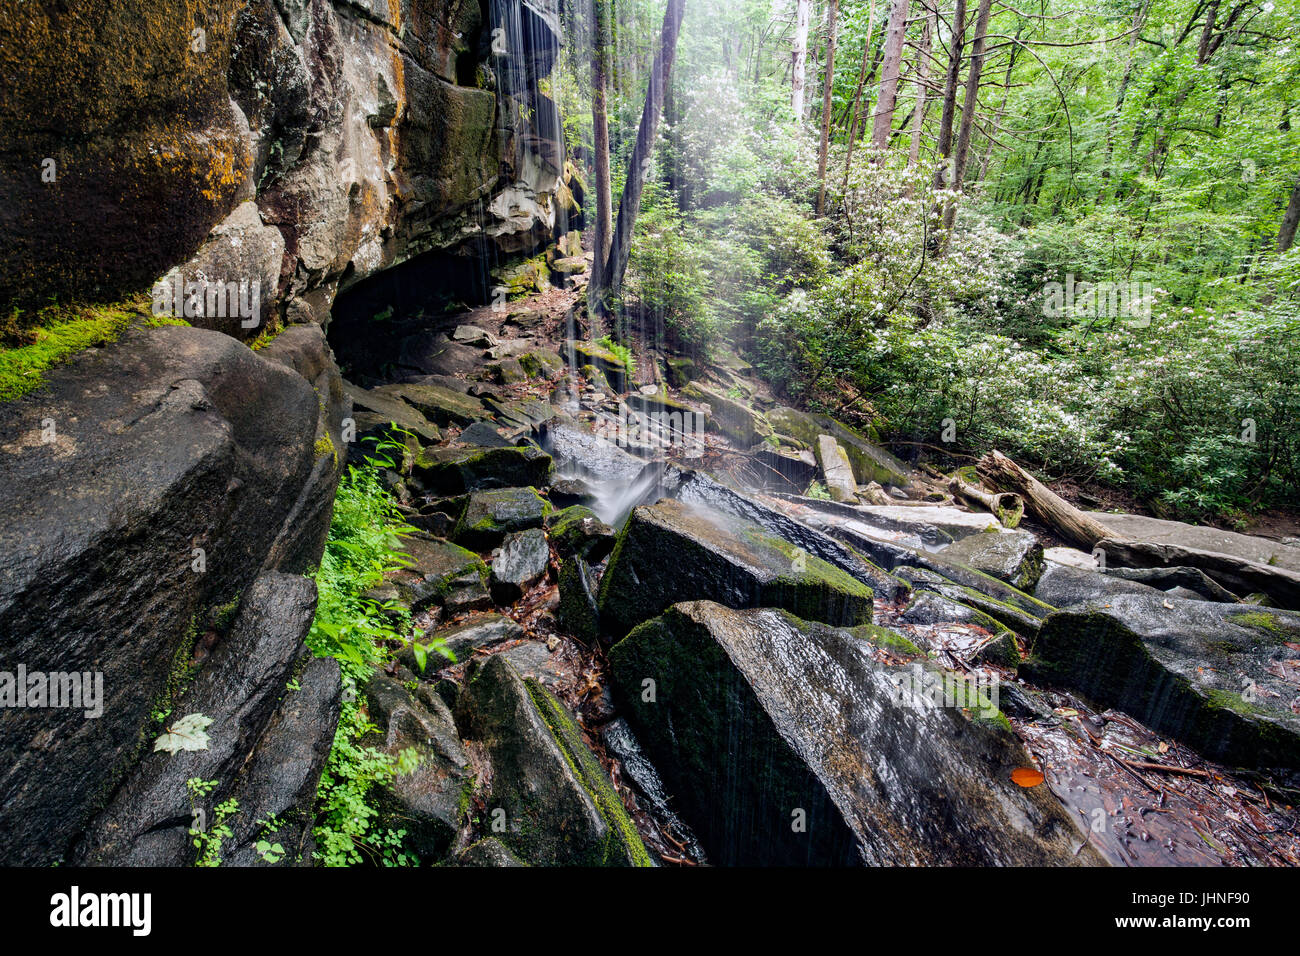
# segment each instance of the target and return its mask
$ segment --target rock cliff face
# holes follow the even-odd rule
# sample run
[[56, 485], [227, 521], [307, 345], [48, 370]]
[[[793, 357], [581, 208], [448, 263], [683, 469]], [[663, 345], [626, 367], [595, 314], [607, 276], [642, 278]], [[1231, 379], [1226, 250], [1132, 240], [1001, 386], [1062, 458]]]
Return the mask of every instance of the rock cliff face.
[[[321, 558], [345, 448], [343, 427], [352, 409], [322, 327], [340, 290], [424, 253], [482, 258], [526, 254], [568, 229], [562, 136], [557, 109], [537, 88], [559, 53], [559, 18], [554, 0], [72, 0], [28, 3], [0, 18], [0, 127], [0, 308], [44, 304], [49, 298], [109, 300], [152, 290], [154, 304], [193, 327], [140, 328], [49, 373], [47, 386], [0, 410], [0, 651], [5, 671], [102, 679], [95, 717], [44, 702], [0, 708], [0, 858], [6, 863], [188, 863], [186, 777], [221, 778], [222, 793], [281, 815], [310, 800], [338, 717], [339, 669], [308, 661], [302, 645], [316, 604], [309, 572]], [[212, 747], [174, 762], [147, 750], [164, 726], [189, 713], [210, 716]], [[295, 755], [293, 779], [258, 776], [285, 754]], [[256, 353], [238, 343], [270, 332], [275, 340]]]
[[[6, 863], [43, 864], [66, 858], [74, 840], [135, 774], [144, 773], [126, 792], [154, 792], [146, 750], [165, 724], [197, 711], [214, 718], [217, 700], [226, 718], [208, 732], [231, 767], [244, 765], [299, 658], [315, 604], [314, 584], [302, 575], [321, 557], [343, 456], [341, 427], [351, 408], [320, 328], [304, 326], [288, 330], [260, 354], [215, 331], [169, 327], [132, 332], [107, 349], [88, 351], [51, 375], [47, 388], [0, 408], [0, 482], [7, 490], [0, 503], [0, 655], [5, 673], [25, 672], [26, 701], [7, 700], [0, 712], [0, 855]], [[84, 707], [59, 706], [52, 691], [57, 680], [102, 674]], [[175, 813], [144, 819], [158, 801], [135, 805], [139, 819], [111, 819], [121, 840], [174, 820]], [[184, 787], [168, 790], [169, 810], [184, 809]], [[184, 862], [160, 853], [146, 858], [153, 863]], [[181, 826], [171, 850], [186, 849]]]
[[488, 244], [508, 253], [526, 253], [564, 226], [563, 150], [557, 108], [536, 87], [550, 71], [560, 44], [555, 0], [204, 0], [131, 3], [35, 3], [0, 24], [0, 54], [7, 91], [0, 105], [0, 123], [7, 129], [0, 165], [0, 301], [43, 302], [51, 295], [107, 297], [149, 288], [163, 274], [195, 282], [258, 282], [257, 314], [188, 315], [190, 323], [250, 339], [269, 323], [323, 322], [338, 290], [431, 249], [478, 255]]

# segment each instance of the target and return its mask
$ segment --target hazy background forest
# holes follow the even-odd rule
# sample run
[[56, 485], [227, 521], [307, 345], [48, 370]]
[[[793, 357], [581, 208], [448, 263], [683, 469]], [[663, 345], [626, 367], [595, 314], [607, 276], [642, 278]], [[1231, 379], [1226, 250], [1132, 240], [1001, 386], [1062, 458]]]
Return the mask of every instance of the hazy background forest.
[[[1293, 503], [1300, 480], [1300, 352], [1294, 340], [1300, 296], [1300, 255], [1293, 242], [1300, 205], [1300, 141], [1291, 116], [1300, 66], [1294, 47], [1297, 4], [1283, 0], [1110, 0], [1084, 8], [1055, 0], [1022, 7], [986, 0], [688, 0], [636, 229], [614, 332], [714, 354], [732, 348], [789, 399], [877, 428], [896, 453], [942, 451], [958, 462], [995, 446], [1051, 477], [1117, 489], [1160, 514], [1241, 524], [1260, 509]], [[548, 89], [560, 102], [570, 148], [592, 165], [594, 66], [607, 73], [608, 126], [616, 215], [665, 8], [652, 0], [573, 0], [562, 7], [569, 44]]]

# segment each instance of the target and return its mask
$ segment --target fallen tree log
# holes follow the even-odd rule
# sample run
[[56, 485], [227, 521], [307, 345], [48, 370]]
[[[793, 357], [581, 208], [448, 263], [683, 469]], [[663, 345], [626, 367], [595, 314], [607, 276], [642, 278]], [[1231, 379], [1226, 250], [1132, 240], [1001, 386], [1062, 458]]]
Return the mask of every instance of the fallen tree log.
[[995, 515], [1003, 526], [1009, 529], [1015, 529], [1022, 519], [1024, 512], [1024, 501], [1020, 495], [1012, 492], [1004, 492], [988, 493], [955, 477], [948, 482], [948, 490], [956, 497], [990, 512]]
[[1117, 537], [1114, 532], [1086, 513], [1076, 508], [1047, 488], [1008, 457], [995, 450], [984, 456], [976, 466], [977, 473], [983, 482], [990, 487], [1017, 494], [1023, 499], [1024, 507], [1036, 518], [1066, 540], [1089, 551], [1104, 539]]

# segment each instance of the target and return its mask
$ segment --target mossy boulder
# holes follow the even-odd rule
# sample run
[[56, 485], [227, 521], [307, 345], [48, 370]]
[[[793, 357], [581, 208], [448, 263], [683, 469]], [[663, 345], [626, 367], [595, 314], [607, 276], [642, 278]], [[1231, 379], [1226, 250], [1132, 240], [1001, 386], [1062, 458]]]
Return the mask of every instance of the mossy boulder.
[[708, 404], [710, 411], [706, 426], [746, 448], [751, 447], [773, 433], [773, 429], [763, 415], [752, 408], [698, 382], [691, 382], [681, 390], [681, 394], [690, 399]]
[[486, 823], [498, 839], [527, 863], [538, 865], [651, 866], [651, 859], [607, 775], [584, 742], [574, 719], [548, 690], [535, 680], [525, 680], [503, 656], [492, 656], [475, 671], [457, 699], [456, 718], [463, 735], [481, 747], [492, 768], [483, 797]]
[[545, 349], [538, 349], [523, 354], [518, 357], [518, 361], [525, 374], [531, 378], [543, 378], [549, 380], [553, 380], [561, 376], [564, 370], [564, 362], [558, 353]]
[[737, 608], [764, 606], [785, 608], [803, 617], [850, 626], [872, 620], [872, 589], [851, 575], [742, 518], [716, 515], [674, 499], [667, 499], [655, 505], [636, 507], [621, 533], [601, 584], [599, 603], [602, 622], [616, 638], [679, 601], [707, 598]]
[[864, 485], [874, 481], [882, 485], [906, 487], [911, 481], [911, 468], [878, 445], [879, 437], [874, 428], [864, 434], [827, 415], [804, 412], [784, 406], [779, 406], [766, 412], [768, 420], [777, 431], [797, 439], [813, 448], [819, 435], [828, 434], [842, 445], [852, 465], [857, 482]]
[[595, 645], [599, 630], [599, 614], [597, 602], [598, 584], [595, 576], [587, 562], [578, 554], [572, 554], [561, 561], [558, 585], [559, 603], [556, 614], [561, 627], [574, 638], [589, 646]]
[[594, 343], [577, 340], [567, 340], [566, 347], [579, 368], [590, 365], [599, 370], [614, 391], [621, 392], [627, 388], [628, 375], [625, 363], [613, 352]]
[[527, 398], [512, 400], [496, 398], [487, 398], [485, 403], [495, 420], [508, 428], [528, 431], [556, 417], [557, 409], [549, 403], [535, 398]]
[[502, 385], [516, 385], [527, 381], [529, 376], [518, 359], [514, 358], [507, 358], [497, 362], [487, 365], [487, 370], [491, 375], [494, 381]]
[[[1028, 639], [1036, 635], [1045, 617], [1053, 610], [1045, 605], [1035, 607], [1027, 595], [1021, 595], [1026, 601], [1018, 603], [1008, 599], [1009, 593], [992, 593], [955, 581], [931, 569], [904, 566], [894, 569], [897, 575], [912, 584], [916, 590], [929, 590], [950, 600], [977, 610]], [[980, 572], [970, 571], [967, 580], [979, 580]]]
[[377, 829], [404, 830], [403, 846], [424, 862], [434, 862], [444, 856], [466, 819], [463, 806], [472, 784], [470, 761], [458, 736], [451, 712], [427, 683], [419, 687], [418, 698], [399, 681], [379, 671], [365, 687], [368, 714], [379, 729], [361, 741], [394, 759], [411, 748], [421, 757], [414, 771], [399, 775], [376, 790], [375, 803], [378, 810]]
[[[494, 612], [473, 615], [466, 619], [445, 627], [434, 627], [424, 633], [424, 641], [435, 639], [442, 641], [444, 646], [454, 654], [457, 662], [468, 660], [475, 650], [524, 637], [523, 629], [514, 620]], [[413, 670], [414, 658], [411, 654], [409, 659], [403, 657], [401, 661]], [[404, 650], [403, 655], [410, 653]]]
[[485, 585], [489, 569], [479, 556], [455, 544], [425, 534], [414, 534], [402, 537], [401, 550], [409, 561], [408, 566], [390, 574], [387, 580], [397, 586], [401, 601], [414, 611], [445, 601], [452, 593], [462, 587], [466, 578], [472, 578]]
[[946, 559], [960, 563], [1004, 581], [1024, 591], [1032, 591], [1042, 573], [1044, 564], [1043, 549], [1036, 536], [1025, 531], [1005, 531], [970, 535], [945, 548], [942, 553]]
[[696, 407], [671, 398], [661, 393], [652, 394], [632, 393], [624, 399], [626, 406], [635, 413], [644, 425], [652, 431], [669, 439], [678, 436], [701, 438], [708, 425], [709, 411], [705, 406]]
[[369, 437], [385, 440], [391, 436], [398, 440], [404, 441], [393, 426], [412, 432], [425, 442], [435, 443], [441, 440], [441, 431], [421, 413], [404, 401], [387, 393], [360, 387], [344, 381], [343, 386], [345, 394], [352, 400], [354, 412], [353, 417], [357, 427], [353, 447], [357, 455], [364, 456], [368, 451], [373, 453], [374, 443], [364, 441]]
[[667, 357], [665, 361], [665, 371], [668, 384], [675, 388], [681, 389], [701, 376], [700, 368], [693, 359], [681, 357]]
[[954, 624], [964, 624], [979, 628], [994, 636], [999, 636], [1012, 633], [1005, 624], [977, 609], [933, 591], [919, 589], [914, 592], [907, 608], [898, 616], [909, 624], [925, 626]]
[[482, 447], [424, 449], [416, 461], [413, 470], [431, 494], [456, 495], [480, 489], [529, 486], [542, 487], [549, 483], [554, 467], [551, 457], [534, 446]]
[[613, 529], [602, 521], [591, 509], [581, 505], [574, 505], [552, 513], [545, 521], [551, 541], [560, 557], [565, 557], [576, 554], [581, 556], [590, 563], [599, 563], [610, 554], [616, 541], [616, 535]]
[[488, 418], [488, 413], [478, 399], [441, 385], [424, 383], [420, 384], [397, 384], [380, 386], [372, 391], [380, 395], [405, 402], [429, 420], [440, 425], [466, 425]]
[[1300, 613], [1169, 598], [1158, 593], [1152, 597], [1140, 594], [1115, 594], [1102, 603], [1062, 610], [1046, 618], [1023, 672], [1033, 680], [1074, 689], [1100, 706], [1122, 710], [1159, 732], [1178, 738], [1208, 758], [1237, 766], [1294, 769], [1300, 767], [1300, 716], [1292, 708], [1300, 665]]
[[[1046, 787], [1024, 789], [1013, 784], [1010, 772], [1031, 762], [990, 696], [954, 675], [920, 662], [882, 663], [872, 648], [889, 648], [891, 659], [909, 655], [907, 641], [878, 627], [834, 628], [771, 609], [734, 610], [706, 600], [681, 604], [636, 628], [608, 653], [614, 697], [675, 799], [677, 810], [698, 835], [713, 863], [723, 865], [1083, 865], [1100, 863], [1080, 825]], [[940, 706], [920, 691], [946, 681], [953, 687], [952, 706]]]
[[497, 546], [510, 533], [532, 528], [540, 528], [551, 509], [549, 502], [542, 498], [533, 487], [484, 490], [472, 493], [453, 534], [454, 539], [468, 547], [484, 550]]

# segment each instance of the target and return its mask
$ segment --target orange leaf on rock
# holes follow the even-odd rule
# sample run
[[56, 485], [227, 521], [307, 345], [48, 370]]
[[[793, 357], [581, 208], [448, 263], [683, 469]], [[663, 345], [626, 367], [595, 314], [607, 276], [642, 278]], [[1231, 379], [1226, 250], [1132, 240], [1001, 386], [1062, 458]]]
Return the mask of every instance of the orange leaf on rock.
[[1019, 786], [1027, 788], [1039, 785], [1044, 782], [1044, 775], [1040, 772], [1034, 769], [1025, 767], [1021, 767], [1012, 771], [1011, 780]]

